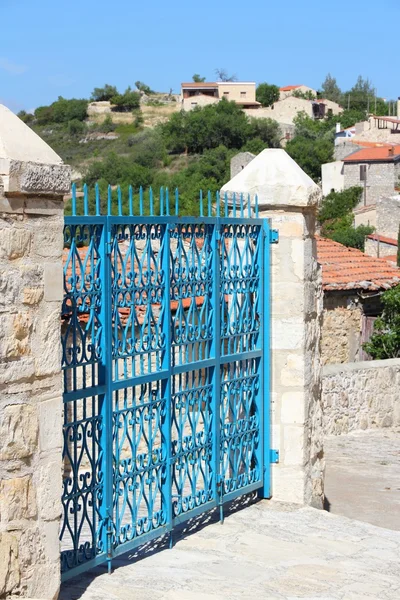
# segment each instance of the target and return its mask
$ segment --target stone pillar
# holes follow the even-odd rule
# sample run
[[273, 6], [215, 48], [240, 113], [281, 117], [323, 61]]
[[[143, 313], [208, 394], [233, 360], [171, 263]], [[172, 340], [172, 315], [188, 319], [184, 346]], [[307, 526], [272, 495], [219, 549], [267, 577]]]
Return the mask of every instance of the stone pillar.
[[271, 227], [279, 231], [279, 243], [271, 247], [271, 447], [280, 451], [280, 463], [272, 466], [272, 497], [277, 500], [323, 507], [323, 483], [324, 473], [320, 359], [320, 331], [322, 311], [322, 291], [320, 271], [317, 265], [315, 231], [317, 205], [321, 194], [320, 189], [282, 149], [267, 149], [262, 152], [222, 188], [221, 192], [250, 194], [254, 204], [254, 196], [258, 196], [260, 216], [270, 218]]
[[62, 270], [63, 230], [63, 196], [70, 188], [70, 170], [50, 147], [8, 109], [0, 104], [0, 598], [16, 595], [49, 600], [57, 597], [60, 584], [60, 548], [58, 539], [61, 513], [62, 469], [62, 402], [60, 312], [63, 293]]

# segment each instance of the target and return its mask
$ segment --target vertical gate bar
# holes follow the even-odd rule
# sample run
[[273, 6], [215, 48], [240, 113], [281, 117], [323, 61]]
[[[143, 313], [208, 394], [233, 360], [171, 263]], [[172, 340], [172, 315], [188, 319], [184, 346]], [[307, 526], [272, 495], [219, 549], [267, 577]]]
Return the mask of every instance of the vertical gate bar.
[[165, 449], [166, 478], [163, 484], [162, 497], [166, 505], [166, 521], [167, 529], [170, 533], [170, 548], [172, 545], [172, 523], [173, 519], [172, 506], [172, 450], [171, 431], [172, 423], [171, 412], [172, 400], [171, 396], [172, 392], [172, 370], [171, 366], [172, 342], [171, 327], [172, 329], [171, 304], [170, 300], [171, 292], [170, 259], [170, 225], [166, 223], [164, 233], [162, 261], [162, 267], [165, 278], [165, 287], [163, 299], [164, 304], [163, 333], [165, 340], [165, 350], [162, 359], [162, 369], [167, 371], [167, 378], [162, 381], [162, 396], [165, 400], [165, 415], [161, 426]]
[[219, 248], [220, 242], [220, 219], [216, 217], [212, 235], [213, 265], [214, 272], [212, 292], [213, 322], [213, 327], [214, 333], [211, 348], [211, 355], [214, 359], [213, 387], [212, 394], [213, 399], [212, 404], [212, 419], [213, 433], [212, 456], [212, 467], [214, 471], [213, 486], [214, 497], [216, 502], [220, 507], [220, 514], [221, 522], [223, 519], [222, 504], [223, 500], [223, 483], [221, 480], [221, 467], [220, 430], [221, 426], [220, 409], [221, 385], [220, 361], [221, 351], [221, 314], [220, 265], [221, 257]]
[[270, 244], [269, 233], [270, 227], [269, 220], [265, 219], [263, 223], [263, 232], [262, 241], [263, 245], [262, 268], [263, 279], [262, 284], [263, 293], [262, 316], [262, 340], [263, 345], [262, 362], [262, 408], [263, 420], [260, 424], [263, 456], [263, 486], [259, 491], [259, 497], [264, 498], [270, 498], [271, 496], [270, 450]]
[[105, 354], [106, 368], [105, 377], [106, 390], [105, 397], [105, 439], [106, 437], [104, 480], [105, 490], [104, 494], [107, 513], [107, 562], [108, 572], [111, 573], [113, 551], [112, 542], [113, 504], [113, 400], [112, 393], [113, 367], [112, 344], [112, 313], [113, 309], [112, 286], [111, 255], [112, 252], [111, 223], [108, 215], [105, 221], [106, 234], [104, 251], [105, 267], [104, 271], [105, 275], [103, 290], [105, 309], [105, 335], [103, 339], [105, 346], [103, 350]]

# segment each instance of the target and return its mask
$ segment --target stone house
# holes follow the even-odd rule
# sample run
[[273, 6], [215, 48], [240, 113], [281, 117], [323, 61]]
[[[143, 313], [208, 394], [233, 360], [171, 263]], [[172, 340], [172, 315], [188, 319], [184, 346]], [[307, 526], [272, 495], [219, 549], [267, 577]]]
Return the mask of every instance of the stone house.
[[250, 109], [245, 111], [249, 116], [253, 116], [257, 118], [270, 118], [275, 120], [279, 123], [284, 124], [293, 125], [294, 120], [299, 113], [303, 112], [312, 119], [322, 119], [330, 113], [336, 115], [342, 113], [342, 108], [337, 104], [328, 100], [320, 99], [310, 100], [289, 95], [272, 104], [272, 106], [260, 108], [256, 111]]
[[355, 186], [361, 186], [365, 189], [362, 204], [367, 205], [376, 203], [377, 199], [382, 196], [391, 196], [399, 184], [400, 172], [400, 145], [381, 145], [371, 148], [364, 148], [355, 152], [344, 158], [344, 189]]
[[369, 360], [361, 345], [368, 341], [372, 333], [374, 320], [381, 312], [380, 294], [400, 283], [400, 269], [385, 259], [368, 256], [357, 249], [349, 248], [331, 240], [317, 236], [317, 250], [318, 262], [322, 269], [323, 303], [323, 320], [321, 342], [322, 364], [335, 364]]
[[282, 100], [288, 97], [293, 95], [294, 92], [299, 92], [304, 93], [311, 92], [316, 98], [317, 96], [317, 91], [314, 89], [305, 85], [301, 84], [302, 85], [291, 85], [280, 87], [280, 100]]
[[365, 252], [368, 256], [372, 256], [380, 258], [384, 258], [394, 263], [398, 262], [397, 261], [397, 252], [398, 244], [397, 239], [392, 238], [377, 234], [373, 234], [366, 236], [365, 245]]
[[223, 98], [232, 101], [243, 107], [255, 109], [262, 107], [260, 103], [256, 101], [256, 86], [255, 82], [190, 82], [181, 84], [181, 103], [183, 110], [191, 110], [196, 107], [219, 102]]

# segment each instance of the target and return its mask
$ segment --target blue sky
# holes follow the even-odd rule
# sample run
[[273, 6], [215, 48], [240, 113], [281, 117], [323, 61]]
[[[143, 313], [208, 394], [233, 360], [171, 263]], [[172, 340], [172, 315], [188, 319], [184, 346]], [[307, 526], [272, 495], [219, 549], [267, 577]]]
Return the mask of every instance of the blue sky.
[[181, 81], [188, 81], [195, 72], [214, 80], [216, 67], [223, 67], [243, 80], [265, 81], [282, 85], [303, 83], [318, 88], [328, 71], [334, 74], [343, 90], [351, 87], [359, 74], [371, 78], [381, 96], [388, 98], [400, 96], [396, 26], [400, 16], [400, 3], [396, 0], [336, 0], [332, 2], [314, 2], [302, 0], [207, 0], [179, 2], [155, 0], [120, 0], [116, 2], [101, 0], [0, 0], [2, 28], [0, 39], [0, 101], [16, 111], [50, 103], [60, 95], [67, 97], [88, 97], [94, 87], [109, 83], [123, 89], [140, 79], [158, 91], [179, 90]]

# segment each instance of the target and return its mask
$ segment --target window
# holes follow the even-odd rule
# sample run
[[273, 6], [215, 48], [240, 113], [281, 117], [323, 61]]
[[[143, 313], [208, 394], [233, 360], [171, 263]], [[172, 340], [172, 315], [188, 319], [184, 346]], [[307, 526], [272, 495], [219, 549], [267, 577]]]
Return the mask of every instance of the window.
[[367, 166], [366, 164], [362, 164], [361, 166], [360, 164], [360, 181], [366, 181], [367, 179]]
[[240, 94], [241, 98], [245, 98], [246, 96], [246, 91], [241, 91]]
[[196, 106], [199, 104], [196, 102], [191, 102], [191, 106]]
[[227, 91], [223, 92], [224, 97], [225, 96], [229, 96], [229, 92], [230, 91], [226, 92]]

